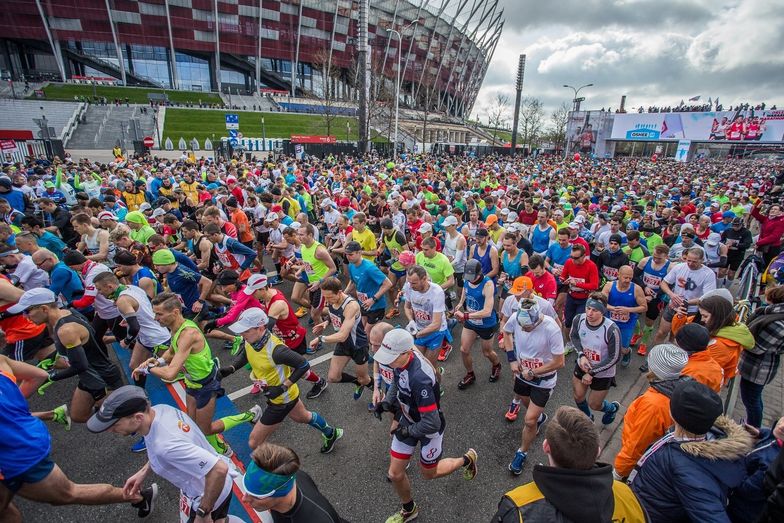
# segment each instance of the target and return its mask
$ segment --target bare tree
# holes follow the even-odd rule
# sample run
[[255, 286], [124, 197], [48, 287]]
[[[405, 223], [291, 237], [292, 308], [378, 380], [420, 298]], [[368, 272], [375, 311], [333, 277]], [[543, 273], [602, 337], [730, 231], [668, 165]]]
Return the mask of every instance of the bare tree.
[[492, 129], [493, 141], [493, 146], [497, 145], [496, 142], [498, 129], [506, 125], [508, 118], [507, 118], [509, 111], [509, 99], [508, 95], [499, 93], [496, 96], [489, 110], [489, 124]]
[[337, 102], [333, 86], [333, 81], [338, 79], [340, 75], [340, 69], [334, 66], [330, 56], [330, 51], [326, 48], [322, 48], [315, 53], [311, 61], [312, 69], [321, 71], [322, 79], [322, 86], [320, 92], [316, 92], [321, 102], [319, 108], [319, 112], [326, 128], [327, 135], [331, 135], [332, 129], [340, 113], [339, 105]]
[[551, 113], [550, 118], [550, 128], [548, 134], [548, 141], [553, 143], [555, 149], [558, 151], [562, 150], [566, 141], [566, 130], [568, 119], [568, 115], [570, 110], [568, 105], [563, 101], [560, 106]]
[[542, 103], [538, 98], [530, 97], [525, 97], [522, 101], [520, 111], [519, 126], [519, 133], [521, 137], [522, 143], [528, 147], [529, 151], [538, 147], [541, 141], [544, 128], [544, 111]]

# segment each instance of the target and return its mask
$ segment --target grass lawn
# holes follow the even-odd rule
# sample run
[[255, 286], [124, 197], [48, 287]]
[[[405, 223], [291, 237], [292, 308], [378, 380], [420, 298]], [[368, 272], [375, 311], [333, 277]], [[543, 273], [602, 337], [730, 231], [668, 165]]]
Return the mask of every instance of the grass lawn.
[[512, 136], [511, 132], [508, 132], [497, 130], [490, 128], [484, 128], [485, 131], [491, 135], [495, 135], [500, 141], [507, 142], [511, 143]]
[[[181, 137], [188, 141], [195, 137], [201, 144], [207, 138], [218, 140], [228, 135], [225, 125], [225, 113], [239, 114], [239, 131], [247, 138], [262, 138], [261, 118], [263, 113], [267, 138], [288, 139], [292, 134], [309, 135], [328, 135], [326, 125], [323, 116], [315, 115], [280, 113], [267, 113], [215, 110], [171, 109], [167, 109], [162, 139], [171, 138], [176, 147]], [[357, 140], [357, 120], [353, 118], [335, 117], [331, 124], [330, 134], [341, 140], [346, 140], [346, 123], [349, 122], [351, 131], [348, 136], [352, 140]]]
[[[144, 104], [148, 103], [147, 93], [165, 93], [170, 101], [181, 103], [189, 102], [198, 103], [200, 100], [205, 103], [222, 103], [220, 96], [214, 93], [188, 91], [166, 90], [151, 88], [95, 86], [95, 95], [107, 98], [110, 102], [117, 98], [123, 100], [127, 97], [131, 103], [139, 103]], [[46, 99], [53, 100], [73, 101], [75, 97], [85, 96], [92, 99], [94, 93], [92, 85], [65, 84], [50, 84], [44, 88]], [[35, 98], [34, 94], [28, 98]]]

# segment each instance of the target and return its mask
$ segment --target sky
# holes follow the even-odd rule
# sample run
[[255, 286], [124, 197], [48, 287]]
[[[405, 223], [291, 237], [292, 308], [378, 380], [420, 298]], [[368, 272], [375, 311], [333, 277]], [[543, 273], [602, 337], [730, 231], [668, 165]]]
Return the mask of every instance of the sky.
[[[549, 2], [538, 0], [500, 0], [506, 21], [503, 32], [471, 115], [487, 122], [489, 109], [499, 93], [507, 94], [512, 106], [515, 96], [514, 86], [519, 55], [527, 54], [523, 94], [538, 98], [543, 102], [547, 116], [563, 102], [571, 103], [573, 91], [562, 86], [594, 83], [579, 94], [586, 97], [581, 109], [618, 108], [622, 94], [627, 96], [626, 109], [630, 111], [639, 107], [675, 105], [699, 94], [702, 101], [718, 97], [725, 108], [733, 104], [762, 102], [784, 108], [784, 0], [558, 0]], [[512, 110], [510, 106], [508, 122], [511, 126]]]

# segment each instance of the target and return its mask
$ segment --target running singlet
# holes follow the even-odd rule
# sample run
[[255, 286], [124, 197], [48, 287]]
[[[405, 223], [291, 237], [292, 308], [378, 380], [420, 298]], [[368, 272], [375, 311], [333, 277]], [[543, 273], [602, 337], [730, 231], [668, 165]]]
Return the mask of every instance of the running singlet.
[[193, 328], [197, 330], [203, 339], [203, 349], [197, 353], [191, 352], [184, 362], [183, 368], [185, 375], [185, 384], [190, 388], [200, 388], [201, 386], [197, 382], [202, 381], [208, 378], [212, 375], [215, 364], [211, 354], [211, 350], [207, 340], [197, 325], [192, 320], [184, 320], [180, 327], [173, 334], [171, 340], [171, 348], [174, 353], [178, 353], [178, 343], [179, 337], [185, 328]]
[[[483, 290], [487, 282], [491, 282], [490, 278], [484, 277], [476, 286], [469, 282], [465, 282], [465, 305], [468, 312], [479, 312], [484, 309], [485, 301]], [[474, 327], [485, 329], [494, 327], [499, 321], [494, 307], [491, 314], [487, 317], [478, 319], [469, 319], [465, 322]]]
[[132, 285], [140, 287], [139, 283], [141, 279], [146, 278], [152, 279], [155, 283], [156, 287], [156, 295], [163, 292], [163, 287], [160, 282], [149, 267], [142, 266], [132, 277]]
[[651, 257], [647, 262], [643, 269], [642, 281], [646, 288], [654, 290], [658, 295], [660, 292], [661, 283], [668, 271], [671, 261], [666, 261], [662, 268], [657, 270], [653, 266], [653, 258]]
[[472, 258], [480, 262], [481, 267], [484, 274], [488, 274], [492, 271], [491, 248], [489, 244], [486, 247], [485, 253], [482, 255], [479, 254], [479, 246], [477, 245], [474, 251]]
[[0, 415], [0, 479], [11, 479], [24, 473], [48, 455], [51, 450], [51, 439], [48, 431], [43, 421], [31, 415], [27, 401], [20, 392], [14, 375], [0, 370], [0, 395], [3, 405]]
[[398, 231], [394, 231], [390, 238], [383, 234], [384, 243], [391, 256], [394, 261], [391, 266], [391, 269], [400, 272], [405, 271], [405, 267], [398, 261], [397, 257], [394, 253], [395, 250], [399, 253], [405, 250], [406, 248], [399, 240], [398, 236], [402, 234]]
[[[440, 411], [440, 387], [433, 367], [422, 354], [419, 350], [412, 350], [407, 365], [393, 370], [397, 387], [397, 395], [402, 413], [412, 424], [421, 421], [421, 414], [434, 411]], [[432, 438], [443, 431], [445, 423], [442, 415], [440, 429], [434, 434], [424, 435]]]
[[308, 278], [308, 282], [314, 283], [322, 280], [329, 270], [326, 264], [317, 258], [316, 257], [316, 251], [321, 244], [315, 241], [308, 247], [303, 243], [300, 248], [302, 258], [305, 263], [305, 272]]
[[[608, 300], [610, 306], [635, 307], [638, 305], [635, 297], [635, 284], [631, 283], [629, 289], [625, 291], [621, 291], [617, 289], [617, 281], [612, 282]], [[617, 324], [620, 329], [624, 329], [633, 328], [636, 324], [638, 313], [614, 312], [607, 311], [607, 317]]]
[[[363, 348], [369, 346], [369, 342], [361, 321], [361, 313], [357, 312], [356, 320], [353, 327], [349, 338], [355, 348]], [[347, 304], [355, 300], [350, 297], [346, 297], [339, 307], [335, 308], [330, 304], [328, 308], [331, 323], [335, 331], [339, 331], [345, 319], [345, 308]], [[341, 342], [345, 344], [348, 340]]]
[[510, 260], [506, 251], [503, 252], [502, 258], [503, 270], [508, 275], [509, 288], [511, 288], [511, 282], [516, 278], [522, 275], [522, 268], [520, 264], [520, 261], [524, 252], [522, 249], [518, 249], [518, 253], [514, 258]]
[[[267, 385], [272, 386], [280, 385], [292, 374], [292, 368], [288, 366], [275, 363], [273, 353], [276, 347], [286, 346], [277, 336], [270, 334], [265, 343], [261, 339], [259, 347], [246, 343], [245, 348], [248, 361], [256, 378], [264, 381]], [[269, 403], [281, 405], [287, 404], [298, 399], [299, 395], [299, 388], [295, 382], [284, 393], [275, 398], [268, 398]]]
[[84, 285], [84, 296], [94, 296], [93, 306], [99, 318], [106, 320], [115, 318], [119, 316], [119, 312], [114, 302], [105, 297], [99, 293], [94, 283], [95, 277], [104, 272], [112, 272], [106, 265], [88, 260], [82, 268], [81, 273]]
[[443, 250], [443, 254], [456, 260], [460, 257], [460, 261], [456, 263], [453, 261], [452, 263], [455, 273], [462, 273], [466, 262], [465, 256], [459, 257], [457, 255], [457, 247], [459, 235], [455, 235], [455, 237], [452, 237], [446, 232]]
[[[620, 350], [620, 335], [617, 325], [611, 321], [603, 320], [601, 324], [595, 327], [588, 324], [584, 313], [576, 316], [572, 330], [577, 329], [583, 353], [594, 369], [599, 369], [601, 361], [603, 369], [597, 371], [594, 377], [599, 378], [615, 377], [616, 371], [616, 365]], [[613, 355], [610, 354], [610, 349], [613, 345]]]
[[531, 240], [534, 252], [541, 254], [546, 252], [550, 243], [550, 234], [552, 230], [552, 227], [548, 225], [546, 229], [541, 230], [539, 225], [537, 224], [534, 228], [532, 233]]
[[113, 389], [123, 385], [119, 371], [107, 357], [97, 340], [92, 326], [84, 316], [78, 312], [71, 310], [71, 314], [60, 318], [52, 329], [54, 333], [54, 343], [59, 355], [68, 361], [70, 349], [61, 342], [56, 334], [61, 327], [69, 323], [77, 323], [86, 329], [88, 333], [88, 340], [81, 345], [84, 351], [88, 364], [85, 369], [78, 373], [80, 388], [90, 391], [100, 391], [109, 387]]
[[[100, 249], [100, 242], [98, 239], [98, 235], [101, 231], [100, 229], [96, 229], [92, 236], [83, 236], [84, 241], [89, 255], [95, 255], [99, 253]], [[105, 263], [108, 267], [114, 267], [114, 259], [116, 252], [116, 245], [109, 241], [108, 246], [107, 260], [106, 258]]]
[[154, 318], [154, 314], [150, 300], [144, 290], [138, 287], [130, 285], [125, 287], [118, 296], [129, 296], [137, 302], [139, 307], [136, 314], [137, 320], [140, 326], [140, 330], [138, 334], [138, 339], [141, 344], [147, 348], [152, 349], [160, 345], [167, 344], [171, 337], [169, 331], [159, 324]]
[[220, 242], [214, 244], [214, 249], [219, 261], [225, 269], [230, 269], [240, 273], [240, 267], [245, 260], [245, 256], [239, 254], [235, 254], [230, 251], [227, 245], [230, 236], [224, 235], [223, 240]]
[[284, 319], [278, 318], [271, 332], [286, 344], [286, 346], [292, 349], [299, 347], [303, 339], [306, 335], [306, 330], [299, 322], [291, 305], [280, 290], [276, 290], [268, 305], [263, 301], [260, 302], [265, 313], [267, 313], [274, 303], [281, 301], [284, 302], [288, 310], [288, 316]]

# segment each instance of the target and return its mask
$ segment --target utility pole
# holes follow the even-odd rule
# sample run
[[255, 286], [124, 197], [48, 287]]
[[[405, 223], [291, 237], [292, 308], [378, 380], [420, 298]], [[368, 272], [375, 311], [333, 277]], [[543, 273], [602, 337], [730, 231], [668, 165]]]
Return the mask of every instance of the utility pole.
[[511, 145], [511, 154], [514, 155], [516, 150], [518, 135], [519, 114], [521, 102], [523, 84], [526, 58], [526, 54], [521, 54], [519, 58], [516, 85], [516, 97], [514, 111]]
[[368, 127], [369, 121], [370, 75], [370, 55], [368, 41], [368, 26], [369, 0], [359, 0], [358, 55], [359, 87], [358, 135], [358, 147], [360, 154], [368, 152], [369, 140], [369, 132]]

